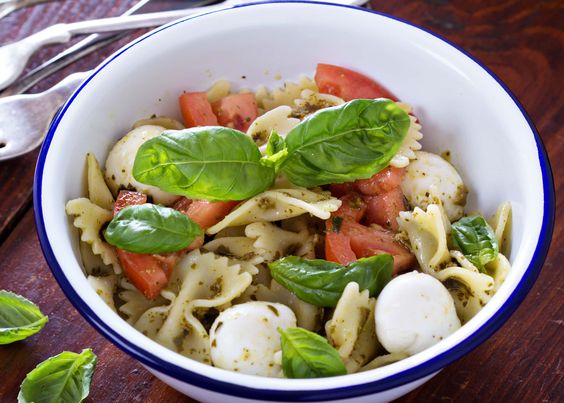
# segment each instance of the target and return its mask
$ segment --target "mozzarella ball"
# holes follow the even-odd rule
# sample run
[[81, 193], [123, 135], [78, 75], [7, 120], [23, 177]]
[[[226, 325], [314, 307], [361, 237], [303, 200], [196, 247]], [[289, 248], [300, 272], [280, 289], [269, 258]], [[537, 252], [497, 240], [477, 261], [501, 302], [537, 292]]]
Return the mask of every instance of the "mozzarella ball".
[[413, 355], [428, 348], [454, 332], [461, 326], [452, 297], [442, 283], [430, 275], [414, 271], [396, 277], [387, 284], [378, 298], [375, 311], [376, 330], [378, 339], [384, 348], [391, 353], [406, 353]]
[[154, 202], [158, 204], [169, 205], [180, 196], [165, 192], [156, 187], [140, 183], [133, 178], [132, 171], [137, 151], [144, 142], [160, 135], [166, 130], [163, 127], [151, 125], [145, 125], [134, 129], [127, 134], [114, 145], [109, 154], [105, 164], [105, 175], [107, 184], [115, 196], [121, 188], [133, 189], [146, 194], [152, 196]]
[[442, 204], [450, 221], [455, 221], [462, 217], [464, 208], [466, 201], [467, 190], [460, 176], [454, 167], [444, 159], [438, 155], [432, 153], [421, 151], [415, 152], [416, 158], [407, 167], [401, 186], [403, 193], [412, 207], [418, 207], [424, 210], [431, 204]]
[[217, 317], [210, 330], [211, 352], [211, 358], [214, 366], [229, 370], [248, 374], [275, 377], [281, 375], [281, 366], [275, 359], [275, 353], [281, 350], [280, 335], [277, 328], [285, 329], [291, 327], [296, 327], [296, 318], [292, 310], [286, 306], [278, 303], [256, 301], [239, 304], [225, 310]]

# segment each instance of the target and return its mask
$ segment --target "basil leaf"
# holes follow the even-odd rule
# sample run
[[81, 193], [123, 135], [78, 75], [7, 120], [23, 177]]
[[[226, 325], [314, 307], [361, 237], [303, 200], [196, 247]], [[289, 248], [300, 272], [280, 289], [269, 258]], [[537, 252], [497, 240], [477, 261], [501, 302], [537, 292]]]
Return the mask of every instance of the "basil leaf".
[[284, 150], [286, 146], [284, 138], [279, 135], [276, 131], [272, 131], [269, 137], [268, 142], [266, 148], [266, 156], [270, 157]]
[[123, 208], [111, 221], [104, 233], [106, 241], [112, 245], [124, 250], [137, 253], [154, 254], [174, 252], [183, 249], [191, 244], [194, 239], [203, 234], [202, 229], [193, 221], [185, 215], [174, 209], [147, 203], [140, 205], [133, 205]]
[[282, 358], [282, 366], [284, 374], [287, 378], [313, 378], [343, 375], [347, 373], [346, 368], [341, 358], [338, 353], [328, 342], [325, 338], [302, 328], [287, 328], [286, 330], [278, 329], [281, 336]]
[[40, 331], [49, 320], [34, 303], [23, 297], [14, 293], [4, 290], [0, 290], [0, 345], [7, 344], [24, 339]]
[[393, 268], [393, 257], [387, 253], [357, 260], [345, 266], [332, 262], [319, 259], [309, 260], [294, 256], [290, 256], [268, 264], [269, 268], [274, 279], [302, 300], [317, 306], [326, 307], [335, 307], [347, 284], [351, 282], [358, 282], [360, 290], [368, 289], [371, 296], [377, 296], [383, 288], [391, 279]]
[[83, 401], [88, 395], [91, 381], [97, 361], [96, 355], [89, 349], [85, 349], [79, 354], [72, 352], [64, 352], [48, 359], [41, 363], [26, 376], [20, 387], [20, 392], [18, 396], [18, 402], [22, 403], [33, 402], [40, 403], [62, 402], [67, 403]]
[[409, 128], [410, 122], [408, 114], [392, 101], [385, 99], [368, 100], [362, 99], [351, 101], [339, 106], [323, 109], [308, 117], [289, 132], [285, 139], [288, 150], [288, 157], [280, 169], [293, 184], [305, 187], [312, 187], [326, 184], [346, 182], [370, 177], [386, 167], [401, 145]]
[[464, 254], [466, 258], [476, 266], [480, 271], [485, 272], [485, 264], [493, 260], [497, 257], [499, 250], [499, 246], [497, 238], [493, 230], [482, 216], [470, 216], [461, 218], [460, 220], [452, 224], [452, 239], [455, 246]]
[[249, 198], [265, 190], [272, 185], [276, 174], [273, 168], [260, 163], [261, 153], [251, 138], [236, 130], [223, 127], [199, 127], [173, 132], [167, 132], [144, 143], [137, 152], [133, 168], [133, 177], [143, 183], [156, 186], [165, 191], [196, 199], [217, 200], [241, 200]]

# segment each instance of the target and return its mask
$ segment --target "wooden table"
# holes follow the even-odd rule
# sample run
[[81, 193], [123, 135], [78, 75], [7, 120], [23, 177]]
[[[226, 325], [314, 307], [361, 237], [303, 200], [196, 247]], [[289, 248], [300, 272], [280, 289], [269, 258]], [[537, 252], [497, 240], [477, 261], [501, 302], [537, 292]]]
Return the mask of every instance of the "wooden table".
[[[405, 19], [442, 35], [468, 51], [496, 73], [522, 102], [539, 131], [552, 161], [558, 198], [557, 220], [551, 249], [539, 279], [525, 301], [500, 331], [470, 354], [451, 365], [429, 382], [400, 400], [404, 402], [419, 401], [546, 402], [564, 400], [562, 351], [564, 347], [564, 314], [562, 303], [564, 245], [562, 241], [564, 224], [563, 195], [564, 179], [564, 114], [562, 93], [564, 73], [564, 6], [561, 1], [515, 0], [496, 1], [460, 0], [393, 1], [373, 0], [373, 9]], [[34, 225], [31, 198], [36, 152], [8, 162], [0, 162], [0, 232], [0, 289], [8, 289], [21, 294], [36, 302], [51, 319], [42, 332], [22, 342], [0, 347], [0, 402], [15, 401], [22, 378], [39, 362], [64, 350], [77, 351], [90, 346], [100, 358], [88, 400], [94, 402], [180, 402], [188, 399], [158, 380], [96, 332], [75, 310], [63, 295], [52, 276], [39, 247]], [[0, 44], [16, 40], [54, 23], [120, 14], [133, 4], [132, 0], [105, 1], [65, 0], [17, 12], [0, 21]], [[71, 72], [91, 68], [128, 40], [112, 46], [69, 67], [37, 86], [38, 90], [46, 89]], [[63, 48], [57, 46], [42, 50], [32, 59], [35, 66]]]

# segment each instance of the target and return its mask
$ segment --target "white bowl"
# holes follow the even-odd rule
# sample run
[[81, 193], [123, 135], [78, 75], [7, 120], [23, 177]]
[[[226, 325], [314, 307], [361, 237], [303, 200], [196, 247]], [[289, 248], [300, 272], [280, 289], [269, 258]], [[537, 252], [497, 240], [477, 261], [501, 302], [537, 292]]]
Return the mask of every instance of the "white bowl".
[[[336, 5], [292, 2], [249, 5], [188, 18], [153, 31], [117, 52], [99, 67], [68, 100], [54, 121], [40, 154], [35, 179], [34, 203], [38, 233], [45, 256], [62, 289], [81, 314], [101, 333], [167, 383], [182, 392], [202, 401], [240, 401], [246, 399], [274, 401], [312, 401], [350, 399], [371, 402], [396, 398], [421, 384], [442, 368], [470, 351], [496, 331], [521, 302], [537, 276], [544, 260], [551, 237], [554, 208], [554, 194], [549, 164], [538, 134], [520, 105], [499, 80], [465, 53], [435, 35], [396, 19], [366, 10]], [[481, 312], [454, 334], [429, 349], [399, 362], [371, 371], [332, 378], [310, 379], [268, 379], [226, 371], [193, 361], [158, 344], [135, 330], [103, 303], [88, 283], [81, 270], [77, 235], [63, 209], [67, 200], [83, 195], [83, 173], [85, 153], [92, 152], [103, 162], [110, 146], [129, 129], [135, 120], [155, 113], [178, 117], [177, 97], [184, 90], [204, 90], [218, 79], [225, 78], [243, 87], [280, 85], [279, 75], [288, 80], [298, 79], [301, 74], [313, 75], [317, 62], [347, 66], [376, 79], [413, 107], [423, 126], [425, 149], [436, 152], [448, 149], [470, 191], [468, 208], [491, 214], [500, 202], [510, 200], [513, 206], [512, 244], [510, 257], [512, 268], [504, 284]]]

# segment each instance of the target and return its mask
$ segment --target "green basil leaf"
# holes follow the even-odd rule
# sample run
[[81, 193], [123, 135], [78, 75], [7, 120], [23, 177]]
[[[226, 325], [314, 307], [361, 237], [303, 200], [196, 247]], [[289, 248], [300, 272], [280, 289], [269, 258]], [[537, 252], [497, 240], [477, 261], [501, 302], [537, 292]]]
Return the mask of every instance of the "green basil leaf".
[[260, 163], [261, 155], [258, 148], [251, 138], [236, 130], [223, 127], [200, 127], [172, 132], [167, 132], [144, 143], [137, 152], [133, 169], [133, 177], [140, 182], [156, 186], [165, 191], [186, 196], [193, 199], [220, 200], [241, 200], [249, 198], [265, 190], [272, 185], [275, 177], [275, 169]]
[[288, 156], [280, 169], [292, 183], [304, 187], [311, 187], [333, 183], [339, 183], [368, 178], [385, 168], [401, 146], [410, 125], [409, 115], [394, 102], [386, 99], [367, 100], [362, 99], [351, 101], [339, 106], [323, 109], [308, 117], [289, 132], [285, 139], [288, 150]]
[[470, 216], [461, 218], [460, 220], [452, 224], [452, 239], [455, 246], [464, 254], [466, 258], [476, 266], [480, 271], [485, 272], [485, 264], [493, 260], [497, 257], [499, 250], [499, 246], [497, 238], [493, 230], [482, 216]]
[[284, 374], [287, 378], [313, 378], [343, 375], [347, 373], [346, 368], [341, 358], [336, 350], [330, 345], [326, 339], [319, 335], [301, 328], [287, 328], [286, 330], [278, 329], [281, 336], [282, 358], [282, 366]]
[[358, 282], [360, 290], [368, 289], [371, 296], [377, 296], [383, 288], [391, 279], [393, 268], [393, 257], [387, 253], [357, 260], [345, 266], [332, 262], [319, 259], [309, 260], [293, 256], [286, 257], [268, 264], [269, 268], [274, 279], [302, 300], [317, 306], [328, 307], [335, 307], [347, 284], [351, 282]]
[[269, 137], [266, 149], [266, 156], [270, 157], [284, 150], [286, 146], [284, 138], [279, 135], [276, 131], [272, 131]]
[[89, 394], [91, 380], [96, 366], [97, 358], [91, 349], [85, 349], [79, 354], [72, 352], [64, 352], [48, 359], [40, 364], [28, 374], [21, 385], [18, 400], [19, 403], [67, 403], [82, 402]]
[[35, 304], [23, 297], [14, 293], [4, 290], [0, 290], [0, 345], [7, 344], [24, 339], [40, 331], [48, 321], [48, 319]]
[[194, 239], [203, 234], [203, 230], [193, 221], [185, 215], [174, 209], [147, 203], [140, 205], [134, 205], [123, 208], [111, 221], [104, 233], [106, 241], [112, 245], [124, 250], [137, 253], [154, 254], [174, 252], [183, 249], [191, 244]]

